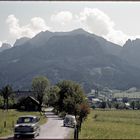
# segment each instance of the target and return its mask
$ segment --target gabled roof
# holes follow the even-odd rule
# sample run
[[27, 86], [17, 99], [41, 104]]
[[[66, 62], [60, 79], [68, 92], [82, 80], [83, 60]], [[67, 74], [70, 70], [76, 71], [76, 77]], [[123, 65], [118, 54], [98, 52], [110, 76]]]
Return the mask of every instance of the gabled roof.
[[25, 101], [28, 97], [29, 98], [37, 104], [39, 105], [39, 101], [34, 98], [35, 97], [29, 96], [25, 99]]

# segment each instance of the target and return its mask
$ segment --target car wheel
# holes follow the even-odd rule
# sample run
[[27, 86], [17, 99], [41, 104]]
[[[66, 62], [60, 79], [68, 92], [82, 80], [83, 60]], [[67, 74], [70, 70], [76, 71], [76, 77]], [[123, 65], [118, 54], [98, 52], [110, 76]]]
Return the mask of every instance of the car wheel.
[[14, 138], [17, 138], [17, 135], [15, 133]]
[[40, 134], [40, 129], [39, 127], [37, 136], [41, 135]]
[[20, 137], [20, 135], [14, 134], [14, 138], [16, 139]]
[[35, 138], [36, 136], [36, 132], [35, 135], [34, 133], [32, 137]]

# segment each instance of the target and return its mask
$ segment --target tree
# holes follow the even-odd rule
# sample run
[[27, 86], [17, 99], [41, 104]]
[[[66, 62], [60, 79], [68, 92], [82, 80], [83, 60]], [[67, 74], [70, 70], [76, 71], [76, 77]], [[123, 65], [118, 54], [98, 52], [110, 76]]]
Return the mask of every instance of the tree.
[[113, 106], [117, 109], [119, 108], [119, 106], [118, 102], [113, 102]]
[[104, 100], [102, 103], [101, 101], [100, 108], [101, 108], [105, 109], [106, 107], [106, 102]]
[[132, 101], [130, 104], [130, 105], [133, 109], [134, 111], [135, 107], [135, 101]]
[[82, 124], [83, 120], [84, 119], [85, 119], [89, 113], [90, 111], [90, 109], [88, 103], [84, 102], [86, 103], [82, 103], [80, 106], [80, 110], [79, 115], [80, 121]]
[[58, 94], [60, 90], [58, 86], [52, 86], [49, 90], [47, 96], [47, 102], [49, 106], [51, 106], [55, 107], [57, 105], [59, 97], [59, 94]]
[[0, 108], [4, 107], [3, 106], [3, 99], [1, 95], [0, 97]]
[[35, 92], [35, 97], [39, 102], [39, 111], [43, 110], [42, 109], [42, 105], [44, 100], [45, 95], [47, 92], [49, 88], [50, 84], [48, 79], [46, 78], [48, 77], [39, 76], [37, 77], [35, 77], [32, 81], [32, 87], [34, 94]]
[[140, 109], [140, 101], [136, 101], [135, 103], [135, 107], [138, 109]]
[[80, 85], [75, 82], [66, 80], [60, 82], [56, 85], [58, 86], [60, 90], [58, 94], [59, 99], [58, 100], [57, 107], [60, 113], [61, 112], [65, 112], [69, 114], [72, 114], [76, 116], [78, 115], [80, 119], [81, 118], [85, 118], [89, 112], [89, 106], [83, 90]]
[[3, 96], [4, 105], [3, 106], [5, 110], [6, 108], [8, 112], [9, 103], [9, 99], [13, 92], [12, 87], [10, 85], [6, 85], [6, 86], [2, 88], [1, 92], [2, 98]]
[[56, 85], [60, 88], [59, 95], [58, 104], [58, 108], [60, 112], [62, 111], [66, 111], [67, 113], [74, 114], [75, 112], [75, 108], [76, 104], [81, 104], [83, 101], [85, 97], [84, 94], [84, 92], [80, 86], [81, 85], [79, 85], [76, 83], [72, 81], [65, 80], [60, 82]]

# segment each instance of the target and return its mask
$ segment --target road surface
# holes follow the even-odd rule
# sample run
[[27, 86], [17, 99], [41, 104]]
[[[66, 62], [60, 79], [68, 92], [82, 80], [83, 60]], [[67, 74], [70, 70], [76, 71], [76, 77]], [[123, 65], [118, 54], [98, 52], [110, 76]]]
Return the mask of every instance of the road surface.
[[69, 138], [69, 135], [72, 131], [73, 133], [73, 128], [67, 127], [63, 127], [63, 120], [56, 115], [51, 111], [51, 108], [50, 108], [46, 111], [45, 115], [46, 114], [47, 119], [47, 123], [41, 126], [41, 131], [39, 136], [35, 138], [38, 139], [62, 139]]

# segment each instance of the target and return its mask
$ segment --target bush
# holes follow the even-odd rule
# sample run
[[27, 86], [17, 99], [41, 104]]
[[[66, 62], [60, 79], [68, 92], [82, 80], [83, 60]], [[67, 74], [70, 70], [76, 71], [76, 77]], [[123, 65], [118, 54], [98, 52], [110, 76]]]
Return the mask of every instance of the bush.
[[3, 108], [3, 99], [0, 95], [0, 108]]
[[64, 118], [66, 114], [66, 112], [64, 111], [59, 113], [59, 117]]
[[91, 108], [94, 109], [95, 109], [95, 105], [92, 105]]

